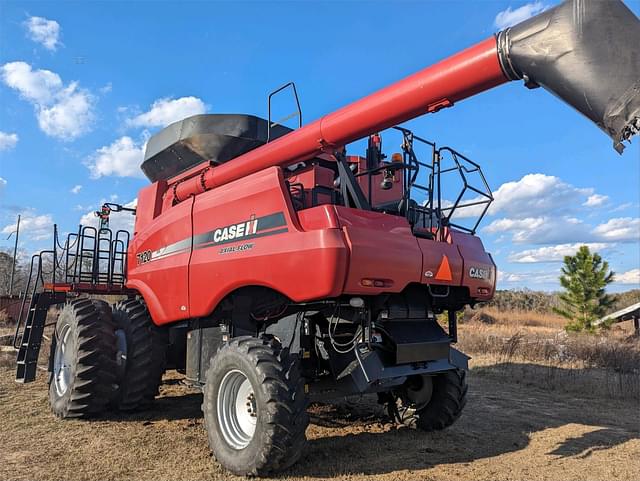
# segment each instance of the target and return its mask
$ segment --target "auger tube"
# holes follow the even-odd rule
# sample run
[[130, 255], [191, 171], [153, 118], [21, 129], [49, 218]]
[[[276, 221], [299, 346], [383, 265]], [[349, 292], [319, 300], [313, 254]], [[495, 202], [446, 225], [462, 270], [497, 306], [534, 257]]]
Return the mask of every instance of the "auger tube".
[[640, 129], [640, 56], [636, 47], [640, 44], [640, 22], [621, 0], [569, 0], [393, 84], [323, 117], [301, 128], [218, 166], [202, 170], [191, 178], [180, 180], [173, 190], [175, 203], [272, 166], [286, 166], [313, 158], [322, 152], [328, 152], [370, 134], [428, 113], [434, 113], [457, 102], [512, 80], [523, 79], [528, 87], [540, 85], [585, 115], [613, 138], [616, 151], [623, 151], [622, 141], [627, 140]]

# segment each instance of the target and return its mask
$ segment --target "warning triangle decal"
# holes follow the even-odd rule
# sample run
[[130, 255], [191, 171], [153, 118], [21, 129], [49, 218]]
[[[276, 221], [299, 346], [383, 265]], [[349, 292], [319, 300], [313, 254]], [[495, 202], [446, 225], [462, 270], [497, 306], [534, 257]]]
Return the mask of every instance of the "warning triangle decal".
[[452, 275], [448, 259], [446, 255], [443, 256], [441, 263], [435, 276], [435, 280], [452, 281]]

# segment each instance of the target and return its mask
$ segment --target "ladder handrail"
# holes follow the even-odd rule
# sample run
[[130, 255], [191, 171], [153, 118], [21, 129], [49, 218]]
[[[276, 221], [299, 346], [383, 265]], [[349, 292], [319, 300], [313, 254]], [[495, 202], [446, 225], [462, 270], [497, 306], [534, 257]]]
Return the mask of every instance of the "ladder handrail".
[[[22, 335], [20, 335], [20, 330], [23, 320], [26, 330], [30, 314], [31, 316], [34, 301], [38, 286], [38, 279], [43, 283], [42, 272], [42, 255], [48, 253], [53, 253], [53, 251], [43, 251], [33, 255], [31, 259], [29, 274], [22, 299], [13, 339], [13, 347], [16, 349], [20, 348], [18, 339], [22, 340]], [[29, 310], [25, 319], [25, 307], [28, 296], [29, 298]], [[34, 270], [34, 262], [37, 258], [37, 266], [35, 279], [33, 278]], [[31, 295], [29, 296], [29, 292], [32, 282], [33, 279], [33, 286], [31, 289]]]

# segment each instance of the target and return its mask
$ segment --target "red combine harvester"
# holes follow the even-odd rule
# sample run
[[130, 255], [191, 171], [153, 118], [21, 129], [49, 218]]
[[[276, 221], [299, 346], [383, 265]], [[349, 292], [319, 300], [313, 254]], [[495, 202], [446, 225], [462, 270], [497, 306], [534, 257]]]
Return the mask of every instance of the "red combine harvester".
[[[479, 166], [454, 150], [426, 141], [397, 124], [433, 112], [511, 80], [523, 79], [527, 88], [542, 86], [588, 117], [611, 137], [617, 150], [640, 129], [640, 22], [622, 2], [570, 0], [297, 130], [249, 115], [199, 115], [174, 123], [149, 140], [142, 169], [152, 183], [139, 192], [133, 235], [108, 229], [108, 214], [123, 207], [109, 204], [100, 212], [101, 228], [82, 227], [61, 245], [56, 232], [53, 250], [35, 255], [23, 311], [29, 313], [16, 329], [17, 381], [33, 382], [48, 308], [62, 303], [49, 358], [49, 394], [52, 411], [59, 417], [92, 417], [108, 411], [136, 409], [153, 401], [165, 369], [177, 369], [192, 385], [202, 387], [204, 419], [215, 458], [233, 473], [260, 475], [284, 469], [297, 461], [305, 443], [307, 400], [376, 392], [394, 418], [412, 417], [419, 429], [442, 430], [457, 419], [466, 403], [467, 356], [450, 346], [457, 340], [456, 311], [493, 298], [497, 268], [474, 231], [493, 198]], [[388, 129], [402, 139], [401, 151], [385, 157], [380, 132]], [[348, 154], [345, 145], [367, 138], [365, 156]], [[118, 295], [125, 299], [112, 306], [87, 295]], [[50, 279], [45, 279], [41, 264], [50, 256], [54, 265]], [[443, 192], [450, 176], [459, 182], [461, 192]], [[471, 226], [463, 226], [464, 209], [477, 217]]]

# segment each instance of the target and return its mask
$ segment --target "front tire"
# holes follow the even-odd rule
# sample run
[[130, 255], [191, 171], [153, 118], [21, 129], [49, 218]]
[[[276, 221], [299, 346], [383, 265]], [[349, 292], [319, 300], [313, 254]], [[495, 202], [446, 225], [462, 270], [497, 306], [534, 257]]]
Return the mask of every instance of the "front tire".
[[233, 339], [221, 348], [213, 358], [206, 374], [203, 408], [209, 443], [215, 458], [225, 468], [237, 475], [263, 475], [283, 470], [294, 464], [299, 458], [306, 442], [305, 432], [308, 422], [304, 381], [300, 374], [297, 358], [293, 357], [275, 341], [244, 336]]
[[450, 426], [459, 418], [466, 404], [468, 387], [466, 380], [466, 371], [457, 369], [459, 370], [451, 370], [433, 377], [433, 389], [431, 398], [427, 405], [416, 412], [416, 426], [423, 431], [430, 431], [441, 430]]
[[57, 321], [52, 349], [52, 370], [49, 381], [49, 401], [53, 413], [60, 418], [79, 418], [96, 416], [104, 411], [116, 391], [115, 358], [115, 328], [111, 318], [109, 307], [105, 302], [85, 298], [72, 301], [65, 305]]

